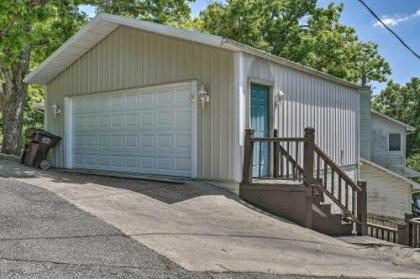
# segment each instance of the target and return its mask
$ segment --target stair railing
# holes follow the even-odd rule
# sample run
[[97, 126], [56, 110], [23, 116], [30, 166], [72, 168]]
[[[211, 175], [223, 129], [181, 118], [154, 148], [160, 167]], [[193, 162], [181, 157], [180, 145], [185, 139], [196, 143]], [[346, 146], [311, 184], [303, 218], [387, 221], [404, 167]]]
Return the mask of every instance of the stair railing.
[[[300, 137], [288, 138], [278, 137], [278, 132], [274, 129], [274, 137], [254, 137], [254, 129], [246, 129], [245, 140], [245, 150], [243, 174], [243, 181], [246, 183], [251, 183], [255, 179], [262, 179], [267, 180], [271, 179], [284, 180], [304, 180], [303, 169], [300, 162], [303, 161], [304, 138]], [[267, 171], [262, 171], [265, 167]], [[254, 175], [254, 167], [256, 171]]]
[[[277, 137], [277, 130], [274, 131], [274, 137], [264, 137], [258, 138], [254, 137], [254, 130], [250, 129], [246, 129], [245, 138], [245, 149], [243, 171], [243, 183], [251, 184], [255, 178], [262, 179], [271, 179], [284, 180], [288, 179], [297, 180], [302, 180], [304, 185], [316, 188], [324, 194], [343, 211], [343, 216], [351, 219], [355, 223], [358, 234], [363, 235], [367, 235], [367, 205], [366, 182], [362, 181], [355, 182], [324, 152], [315, 143], [315, 130], [312, 128], [305, 128], [304, 138], [285, 138]], [[273, 155], [265, 159], [264, 164], [268, 164], [269, 168], [269, 175], [261, 175], [263, 152], [268, 152]], [[258, 175], [253, 175], [253, 167], [258, 168]], [[254, 155], [258, 163], [254, 166]]]
[[356, 225], [358, 234], [363, 235], [367, 235], [367, 204], [366, 181], [359, 180], [356, 184], [336, 163], [316, 145], [314, 143], [314, 152], [316, 160], [315, 169], [315, 184], [319, 190], [323, 193], [343, 211], [343, 215], [351, 219]]

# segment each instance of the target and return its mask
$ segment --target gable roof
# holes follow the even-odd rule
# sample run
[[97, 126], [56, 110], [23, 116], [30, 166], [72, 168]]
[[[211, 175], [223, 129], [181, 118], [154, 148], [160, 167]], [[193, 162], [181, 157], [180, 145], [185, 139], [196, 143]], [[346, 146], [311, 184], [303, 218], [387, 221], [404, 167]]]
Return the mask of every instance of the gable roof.
[[117, 28], [120, 26], [125, 26], [141, 30], [181, 39], [237, 52], [244, 52], [296, 70], [334, 82], [352, 88], [359, 89], [360, 87], [353, 83], [296, 63], [292, 62], [288, 60], [231, 40], [218, 36], [181, 29], [159, 24], [108, 14], [98, 14], [45, 60], [34, 70], [25, 77], [24, 82], [29, 83], [46, 84], [67, 68]]
[[410, 133], [415, 131], [416, 129], [416, 128], [410, 125], [395, 119], [389, 116], [374, 110], [371, 110], [371, 114], [372, 113], [380, 117], [397, 125], [404, 127], [407, 130], [405, 131]]
[[420, 185], [414, 181], [409, 179], [390, 170], [373, 162], [363, 158], [360, 158], [360, 161], [386, 173], [395, 177], [411, 185], [412, 185], [413, 189], [420, 189]]

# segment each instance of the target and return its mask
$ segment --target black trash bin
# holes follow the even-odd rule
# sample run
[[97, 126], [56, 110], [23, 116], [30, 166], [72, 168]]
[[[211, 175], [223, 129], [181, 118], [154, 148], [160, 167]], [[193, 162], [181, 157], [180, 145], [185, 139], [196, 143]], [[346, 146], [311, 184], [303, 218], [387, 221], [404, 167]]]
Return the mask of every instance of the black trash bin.
[[50, 149], [57, 145], [62, 138], [43, 130], [34, 130], [31, 134], [26, 145], [21, 157], [21, 163], [26, 165], [44, 169], [48, 169], [51, 165], [48, 159], [48, 153]]

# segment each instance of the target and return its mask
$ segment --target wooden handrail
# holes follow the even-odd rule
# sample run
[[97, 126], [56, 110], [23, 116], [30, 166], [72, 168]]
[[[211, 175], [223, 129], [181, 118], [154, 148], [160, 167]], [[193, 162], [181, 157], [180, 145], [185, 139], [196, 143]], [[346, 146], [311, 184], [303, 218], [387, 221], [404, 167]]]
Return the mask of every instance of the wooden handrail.
[[[399, 231], [398, 229], [385, 226], [377, 224], [371, 223], [367, 223], [367, 227], [371, 229], [369, 235], [376, 238], [387, 241], [391, 241], [394, 243], [398, 243], [399, 241]], [[391, 237], [392, 234], [392, 239]]]
[[369, 227], [373, 227], [374, 228], [383, 230], [392, 232], [397, 233], [398, 233], [398, 229], [385, 226], [381, 225], [368, 222], [369, 223], [367, 223]]
[[280, 152], [285, 156], [288, 161], [290, 161], [290, 163], [295, 165], [298, 170], [303, 173], [303, 169], [291, 155], [280, 145], [279, 144], [279, 148], [278, 146]]
[[[274, 129], [273, 137], [254, 137], [254, 131], [251, 129], [247, 129], [245, 135], [245, 150], [243, 174], [243, 182], [251, 184], [253, 181], [253, 152], [254, 146], [259, 146], [258, 160], [257, 164], [261, 169], [261, 145], [265, 144], [272, 155], [264, 157], [264, 166], [268, 165], [269, 173], [263, 175], [259, 172], [258, 178], [267, 179], [284, 179], [303, 180], [303, 184], [309, 187], [316, 187], [341, 209], [344, 216], [350, 217], [355, 224], [358, 234], [364, 235], [367, 234], [367, 207], [366, 182], [362, 181], [355, 182], [324, 152], [315, 143], [315, 130], [312, 128], [305, 128], [305, 137], [297, 137], [285, 138], [277, 137], [278, 131]], [[324, 166], [324, 184], [320, 183], [319, 176], [321, 165], [321, 159]], [[331, 169], [331, 185], [330, 190], [327, 186], [328, 169]], [[300, 152], [303, 152], [303, 166], [299, 161], [302, 157]], [[338, 177], [338, 190], [335, 186], [335, 182]], [[315, 159], [317, 159], [317, 165], [315, 169]], [[303, 149], [298, 147], [303, 143]], [[292, 150], [289, 149], [289, 145], [292, 145]], [[288, 170], [291, 165], [291, 172]], [[341, 198], [344, 194], [345, 199]], [[285, 175], [283, 171], [286, 168]], [[314, 177], [316, 171], [317, 177]]]
[[255, 137], [250, 140], [253, 142], [304, 142], [305, 140], [305, 138], [298, 137], [288, 138], [270, 137]]
[[362, 189], [356, 185], [356, 183], [343, 171], [337, 166], [331, 158], [327, 155], [316, 145], [314, 145], [314, 151], [327, 163], [329, 167], [337, 173], [344, 181], [350, 185], [352, 189], [359, 193], [362, 192]]
[[323, 187], [321, 185], [317, 184], [317, 188], [325, 194], [347, 215], [355, 222], [359, 224], [361, 224], [361, 221], [349, 210], [340, 202], [328, 191]]
[[[319, 172], [321, 165], [320, 158], [324, 163], [324, 177], [327, 177], [328, 168], [331, 168], [331, 193], [327, 188], [327, 181], [324, 181], [324, 186], [316, 180], [319, 183], [316, 183], [318, 189], [321, 191], [341, 209], [345, 215], [350, 217], [356, 225], [356, 230], [359, 235], [366, 235], [368, 231], [367, 222], [367, 206], [366, 181], [359, 181], [357, 185], [347, 174], [339, 168], [332, 159], [315, 144], [313, 146], [313, 151], [318, 157], [318, 161], [317, 172]], [[338, 199], [335, 195], [334, 191], [335, 187], [334, 182], [334, 174], [337, 174], [338, 178]], [[343, 203], [341, 198], [342, 190], [342, 186], [341, 181], [344, 180], [345, 198], [345, 202]], [[351, 208], [349, 207], [348, 196], [349, 188], [353, 194], [351, 197]]]
[[414, 225], [416, 225], [420, 226], [420, 218], [412, 218], [409, 222]]

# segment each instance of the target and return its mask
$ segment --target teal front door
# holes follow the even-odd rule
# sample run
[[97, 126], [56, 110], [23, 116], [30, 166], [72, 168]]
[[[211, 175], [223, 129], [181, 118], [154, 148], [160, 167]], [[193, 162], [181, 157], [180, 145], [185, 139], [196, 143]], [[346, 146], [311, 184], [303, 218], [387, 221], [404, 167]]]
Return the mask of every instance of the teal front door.
[[[256, 84], [251, 84], [251, 96], [250, 100], [251, 106], [251, 128], [254, 129], [254, 137], [269, 137], [269, 89], [268, 87]], [[253, 153], [253, 177], [261, 177], [268, 176], [269, 170], [269, 148], [268, 143], [255, 143]]]

